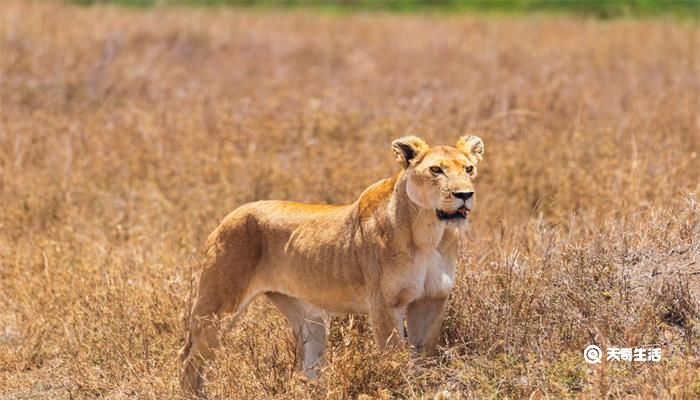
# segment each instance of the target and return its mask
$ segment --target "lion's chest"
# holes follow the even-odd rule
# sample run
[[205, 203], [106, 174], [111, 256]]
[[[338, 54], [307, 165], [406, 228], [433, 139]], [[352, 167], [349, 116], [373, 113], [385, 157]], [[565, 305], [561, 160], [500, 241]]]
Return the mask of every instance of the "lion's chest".
[[422, 254], [418, 254], [414, 261], [414, 268], [422, 283], [423, 292], [421, 297], [438, 298], [447, 297], [454, 286], [454, 281], [455, 269], [453, 264], [437, 250]]
[[397, 306], [405, 306], [414, 301], [421, 298], [446, 298], [454, 286], [455, 280], [455, 264], [437, 250], [416, 252], [411, 258], [406, 260], [397, 268], [398, 276], [395, 276], [393, 292], [394, 302]]

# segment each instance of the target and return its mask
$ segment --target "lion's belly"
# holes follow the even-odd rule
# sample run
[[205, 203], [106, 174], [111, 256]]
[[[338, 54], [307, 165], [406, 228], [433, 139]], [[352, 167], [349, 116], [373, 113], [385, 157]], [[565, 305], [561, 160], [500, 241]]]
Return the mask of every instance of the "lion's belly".
[[267, 271], [265, 285], [267, 290], [277, 292], [303, 300], [331, 313], [367, 313], [367, 307], [364, 277], [350, 245], [340, 232], [329, 229], [324, 230], [298, 229], [283, 240], [279, 240], [277, 245], [269, 246], [262, 268]]
[[323, 265], [301, 264], [291, 263], [281, 267], [287, 269], [286, 278], [279, 282], [278, 289], [291, 296], [302, 299], [326, 311], [333, 313], [367, 313], [366, 293], [364, 284], [359, 267], [352, 265], [337, 264]]

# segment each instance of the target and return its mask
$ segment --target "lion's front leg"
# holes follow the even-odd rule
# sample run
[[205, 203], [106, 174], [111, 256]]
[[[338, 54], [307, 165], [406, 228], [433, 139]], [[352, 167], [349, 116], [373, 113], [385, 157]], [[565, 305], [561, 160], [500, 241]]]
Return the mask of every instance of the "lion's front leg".
[[392, 306], [385, 301], [381, 296], [377, 296], [372, 303], [369, 309], [369, 317], [370, 323], [375, 339], [377, 346], [381, 349], [394, 349], [401, 346], [404, 335], [403, 319], [404, 313], [401, 308]]
[[447, 303], [447, 298], [432, 299], [426, 298], [416, 300], [409, 305], [407, 312], [408, 338], [416, 353], [430, 354], [434, 353], [439, 337], [444, 316], [445, 307]]

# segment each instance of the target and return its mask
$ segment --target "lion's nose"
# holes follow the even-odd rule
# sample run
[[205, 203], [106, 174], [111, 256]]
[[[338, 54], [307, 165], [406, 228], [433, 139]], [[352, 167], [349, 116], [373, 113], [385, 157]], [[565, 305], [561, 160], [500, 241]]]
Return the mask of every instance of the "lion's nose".
[[471, 198], [474, 194], [474, 192], [472, 191], [462, 191], [458, 192], [452, 192], [452, 195], [458, 198], [466, 201], [467, 200]]

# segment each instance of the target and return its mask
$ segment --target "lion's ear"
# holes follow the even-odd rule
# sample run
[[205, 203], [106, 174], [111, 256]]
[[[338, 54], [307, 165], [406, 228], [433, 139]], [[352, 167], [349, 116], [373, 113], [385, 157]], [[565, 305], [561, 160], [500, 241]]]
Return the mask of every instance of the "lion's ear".
[[484, 144], [481, 138], [477, 136], [471, 135], [466, 135], [461, 137], [460, 138], [455, 147], [469, 157], [474, 159], [477, 163], [483, 159], [484, 149]]
[[418, 155], [429, 147], [423, 140], [415, 136], [407, 136], [394, 140], [392, 143], [392, 149], [396, 156], [399, 163], [403, 168], [407, 168], [410, 164], [411, 160], [415, 159]]

